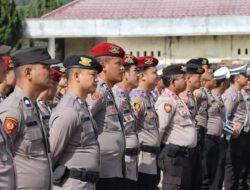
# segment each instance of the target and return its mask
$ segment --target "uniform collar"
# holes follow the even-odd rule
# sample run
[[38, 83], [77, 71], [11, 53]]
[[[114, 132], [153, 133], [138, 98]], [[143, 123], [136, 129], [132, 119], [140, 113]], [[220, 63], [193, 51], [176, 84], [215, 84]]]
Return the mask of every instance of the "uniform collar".
[[129, 96], [130, 91], [124, 89], [120, 86], [119, 85], [115, 85], [114, 87], [115, 91], [116, 91], [120, 94], [127, 96]]
[[20, 87], [16, 85], [14, 91], [14, 92], [18, 97], [19, 98], [23, 100], [24, 104], [28, 107], [32, 107], [33, 106], [32, 103], [27, 95]]
[[70, 96], [80, 104], [83, 105], [84, 104], [84, 100], [83, 102], [80, 97], [75, 94], [74, 92], [70, 91], [69, 91], [65, 94], [68, 94]]

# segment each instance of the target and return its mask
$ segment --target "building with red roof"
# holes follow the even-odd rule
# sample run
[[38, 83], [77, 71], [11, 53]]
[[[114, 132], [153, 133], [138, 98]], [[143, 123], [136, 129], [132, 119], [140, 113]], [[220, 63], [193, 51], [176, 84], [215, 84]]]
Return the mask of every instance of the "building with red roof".
[[48, 41], [48, 46], [53, 57], [56, 50], [62, 52], [63, 56], [75, 53], [88, 53], [90, 48], [95, 44], [102, 41], [107, 41], [115, 43], [123, 47], [127, 52], [136, 56], [147, 55], [152, 55], [159, 59], [161, 63], [178, 63], [183, 62], [192, 57], [207, 57], [213, 62], [220, 62], [221, 59], [238, 59], [249, 60], [250, 42], [250, 0], [145, 0], [75, 0], [43, 16], [39, 19], [28, 19], [26, 23], [27, 27], [25, 33], [26, 37], [36, 39]]

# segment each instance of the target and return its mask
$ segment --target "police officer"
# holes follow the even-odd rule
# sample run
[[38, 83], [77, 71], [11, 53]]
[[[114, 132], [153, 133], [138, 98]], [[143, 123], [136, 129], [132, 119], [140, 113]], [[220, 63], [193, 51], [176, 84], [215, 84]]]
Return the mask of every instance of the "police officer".
[[207, 128], [206, 130], [208, 115], [207, 111], [208, 109], [208, 95], [211, 94], [211, 91], [214, 87], [215, 83], [212, 72], [204, 71], [206, 72], [202, 74], [201, 79], [201, 88], [194, 91], [194, 95], [197, 103], [198, 109], [198, 111], [195, 119], [196, 119], [198, 130], [198, 145], [200, 148], [201, 151], [204, 145], [204, 137], [206, 133]]
[[188, 108], [178, 95], [185, 90], [186, 86], [185, 80], [185, 76], [184, 76], [186, 69], [183, 65], [171, 65], [163, 70], [163, 81], [166, 88], [162, 94], [158, 99], [155, 105], [159, 118], [159, 123], [160, 139], [163, 148], [160, 154], [158, 163], [160, 167], [163, 171], [163, 183], [162, 181], [163, 190], [176, 189], [180, 189], [187, 190], [191, 189], [191, 180], [192, 166], [191, 162], [190, 155], [197, 143], [197, 134], [196, 127]]
[[121, 180], [123, 177], [124, 157], [125, 143], [125, 138], [123, 130], [122, 122], [122, 118], [115, 102], [114, 96], [111, 89], [115, 84], [122, 81], [123, 71], [123, 66], [122, 62], [124, 55], [124, 50], [120, 47], [114, 44], [105, 42], [98, 44], [91, 49], [91, 54], [100, 62], [103, 67], [103, 71], [99, 75], [99, 80], [97, 88], [95, 92], [87, 99], [90, 106], [93, 117], [97, 124], [99, 134], [98, 139], [100, 146], [100, 156], [101, 154], [100, 163], [100, 178], [97, 184], [97, 190], [102, 189], [116, 190], [120, 188], [121, 184]]
[[0, 43], [0, 56], [1, 56], [5, 55], [9, 53], [11, 49], [11, 46], [10, 46]]
[[[185, 76], [187, 85], [186, 90], [180, 93], [179, 95], [180, 97], [186, 104], [189, 110], [192, 117], [193, 122], [196, 123], [196, 122], [195, 118], [198, 110], [198, 107], [195, 98], [193, 94], [194, 90], [199, 89], [201, 85], [200, 82], [201, 75], [203, 74], [205, 70], [201, 67], [202, 63], [202, 59], [190, 59], [186, 64], [186, 74]], [[190, 158], [193, 160], [192, 165], [193, 163], [192, 172], [192, 184], [191, 182], [193, 189], [195, 189], [200, 190], [202, 178], [201, 177], [202, 170], [201, 161], [201, 156], [200, 147], [196, 147], [190, 156]], [[199, 128], [196, 126], [198, 131]]]
[[50, 102], [50, 109], [53, 109], [60, 101], [63, 96], [66, 92], [67, 88], [67, 79], [64, 74], [65, 74], [65, 68], [61, 65], [56, 65], [58, 66], [54, 66], [50, 69], [52, 69], [52, 73], [56, 74], [55, 75], [55, 79], [56, 79], [58, 83], [57, 86], [56, 93], [52, 102]]
[[222, 132], [226, 122], [225, 111], [224, 103], [221, 96], [228, 87], [229, 85], [229, 80], [230, 74], [229, 69], [225, 67], [222, 67], [214, 72], [215, 86], [216, 86], [211, 92], [208, 96], [208, 110], [207, 131], [205, 136], [204, 147], [202, 151], [202, 189], [210, 189], [215, 179], [216, 172], [219, 160], [220, 143], [221, 139]]
[[99, 169], [100, 153], [99, 144], [97, 140], [96, 125], [86, 103], [87, 94], [95, 92], [97, 85], [97, 74], [102, 71], [102, 67], [99, 62], [91, 56], [85, 55], [72, 55], [65, 59], [64, 64], [67, 70], [68, 85], [68, 89], [66, 93], [52, 113], [50, 121], [50, 133], [51, 155], [54, 171], [54, 185], [53, 189], [95, 190], [95, 184], [99, 177]]
[[137, 131], [136, 120], [130, 102], [129, 94], [132, 89], [138, 87], [138, 80], [137, 61], [135, 57], [131, 55], [125, 55], [123, 60], [124, 72], [123, 80], [119, 83], [114, 86], [112, 90], [118, 107], [123, 116], [123, 120], [124, 130], [126, 140], [125, 161], [125, 177], [122, 184], [122, 189], [127, 190], [135, 190], [137, 186], [138, 170], [138, 157], [140, 145], [139, 147], [139, 141]]
[[40, 94], [37, 100], [37, 105], [39, 113], [40, 118], [47, 130], [49, 136], [49, 121], [52, 110], [55, 106], [55, 105], [53, 102], [53, 100], [57, 90], [57, 86], [60, 79], [63, 75], [63, 74], [64, 73], [60, 72], [60, 68], [52, 65], [50, 69], [51, 73], [51, 86]]
[[[2, 121], [0, 124], [0, 189], [16, 190], [17, 188], [17, 182], [13, 158], [13, 151], [11, 146], [11, 141], [9, 137], [5, 132], [2, 126]], [[4, 64], [4, 60], [3, 60], [0, 55], [0, 81], [1, 83], [4, 78], [2, 77], [5, 75], [3, 66]], [[2, 54], [3, 53], [0, 45], [0, 54]]]
[[246, 75], [246, 65], [239, 67], [230, 70], [230, 81], [231, 85], [225, 92], [223, 95], [224, 102], [226, 111], [227, 119], [233, 122], [234, 133], [231, 138], [229, 142], [226, 154], [225, 173], [224, 182], [224, 186], [225, 190], [234, 189], [238, 189], [239, 176], [241, 168], [242, 156], [242, 152], [243, 148], [241, 146], [241, 140], [240, 133], [243, 128], [243, 126], [247, 113], [246, 109], [246, 105], [241, 92], [242, 88], [247, 84], [248, 79]]
[[156, 65], [158, 64], [158, 60], [156, 58], [149, 56], [143, 57], [137, 57], [139, 73], [139, 86], [131, 91], [130, 95], [132, 106], [134, 110], [137, 122], [137, 126], [141, 151], [139, 156], [138, 171], [138, 190], [155, 190], [157, 186], [157, 156], [159, 152], [160, 141], [159, 143], [158, 118], [154, 106], [154, 102], [152, 97], [151, 92], [156, 86], [157, 73]]
[[39, 94], [46, 89], [47, 89], [50, 84], [50, 64], [59, 62], [57, 60], [53, 60], [45, 48], [40, 48], [27, 48], [14, 52], [11, 56], [14, 65], [16, 77], [16, 86], [14, 92], [6, 98], [6, 100], [0, 104], [0, 118], [3, 122], [3, 127], [5, 131], [11, 138], [14, 151], [14, 158], [17, 175], [18, 189], [42, 189], [46, 190], [51, 189], [51, 164], [49, 156], [49, 145], [44, 126], [39, 118], [36, 106], [36, 100]]
[[[244, 99], [246, 103], [247, 109], [247, 115], [246, 119], [244, 123], [244, 127], [242, 132], [243, 133], [242, 145], [244, 149], [243, 153], [242, 168], [240, 178], [240, 184], [239, 188], [240, 190], [244, 190], [249, 188], [249, 186], [247, 182], [250, 164], [250, 149], [249, 151], [250, 141], [249, 125], [250, 115], [250, 89], [249, 72], [248, 74], [248, 83], [244, 88], [242, 91], [242, 94]], [[249, 67], [247, 70], [249, 71]]]
[[154, 89], [151, 93], [152, 93], [152, 96], [155, 102], [156, 102], [158, 98], [161, 94], [164, 88], [164, 86], [161, 76], [162, 76], [162, 72], [163, 70], [166, 66], [166, 64], [159, 64], [161, 65], [157, 65], [157, 77], [158, 75], [156, 87]]
[[0, 83], [0, 102], [2, 102], [10, 93], [13, 89], [15, 85], [15, 74], [13, 69], [14, 67], [9, 55], [8, 57], [7, 55], [2, 57], [4, 61], [4, 65], [3, 66], [5, 71], [4, 74], [4, 79], [2, 83]]

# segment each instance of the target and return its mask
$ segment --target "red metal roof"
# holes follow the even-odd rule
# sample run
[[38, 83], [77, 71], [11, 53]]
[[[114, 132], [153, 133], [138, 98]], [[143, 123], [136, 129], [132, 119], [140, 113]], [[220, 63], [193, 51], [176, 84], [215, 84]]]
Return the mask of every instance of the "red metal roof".
[[42, 17], [46, 19], [113, 19], [136, 18], [153, 18], [180, 17], [204, 16], [215, 15], [250, 15], [250, 0], [76, 0], [59, 8]]

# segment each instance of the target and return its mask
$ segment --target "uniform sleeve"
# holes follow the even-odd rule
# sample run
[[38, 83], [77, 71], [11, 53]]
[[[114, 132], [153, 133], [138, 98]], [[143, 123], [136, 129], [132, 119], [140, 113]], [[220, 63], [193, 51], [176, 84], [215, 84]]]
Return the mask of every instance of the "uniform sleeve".
[[19, 111], [18, 112], [18, 108], [13, 108], [11, 107], [7, 110], [1, 111], [0, 116], [0, 118], [3, 123], [3, 128], [6, 133], [10, 136], [13, 142], [15, 142], [17, 136], [21, 128], [21, 115]]
[[225, 108], [227, 119], [230, 119], [232, 116], [234, 107], [236, 103], [236, 100], [232, 100], [232, 98], [227, 95], [226, 95], [222, 97], [224, 98], [223, 99], [225, 107]]
[[160, 138], [161, 142], [163, 139], [162, 139], [167, 128], [171, 122], [173, 116], [176, 108], [175, 107], [173, 100], [171, 101], [170, 99], [166, 99], [157, 105], [156, 110], [157, 113], [159, 118], [159, 130]]
[[53, 167], [59, 159], [60, 155], [63, 151], [67, 145], [74, 131], [77, 126], [78, 116], [74, 109], [63, 109], [65, 110], [61, 111], [55, 115], [52, 115], [51, 119], [50, 120], [50, 138], [51, 152], [51, 156]]

